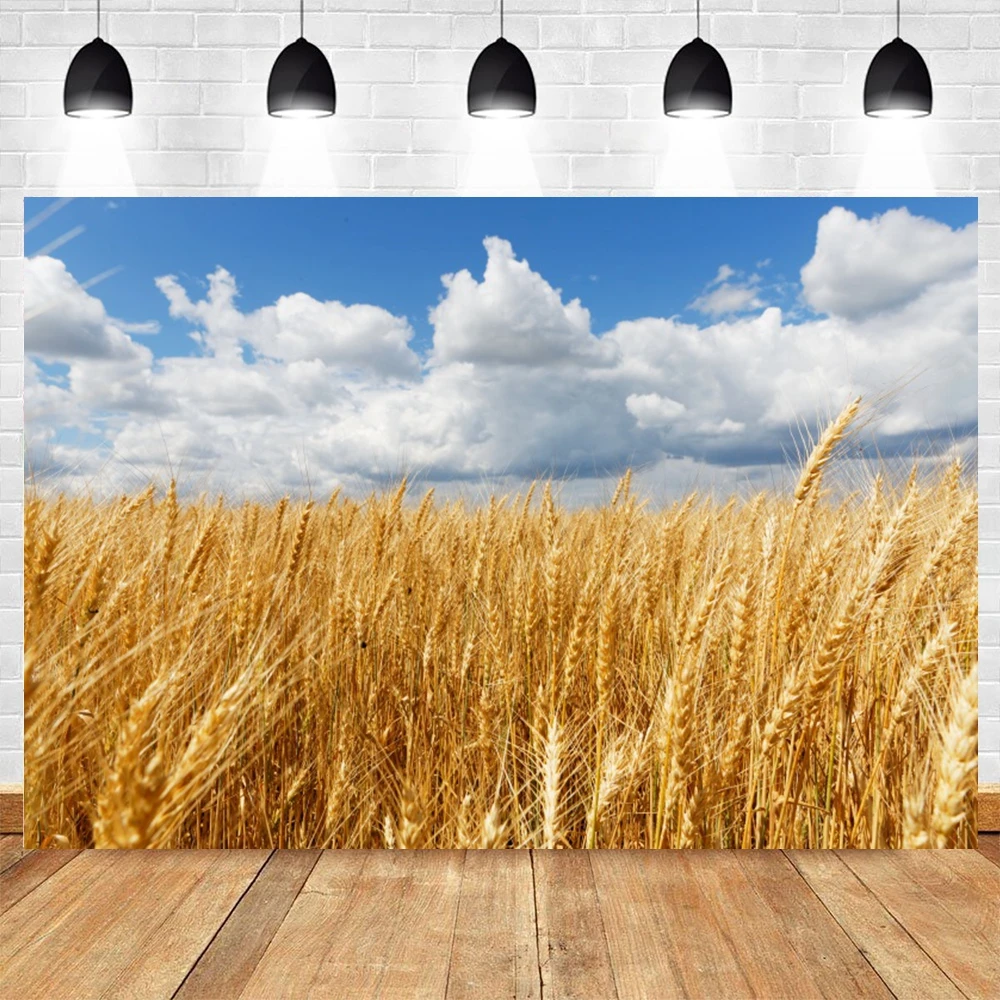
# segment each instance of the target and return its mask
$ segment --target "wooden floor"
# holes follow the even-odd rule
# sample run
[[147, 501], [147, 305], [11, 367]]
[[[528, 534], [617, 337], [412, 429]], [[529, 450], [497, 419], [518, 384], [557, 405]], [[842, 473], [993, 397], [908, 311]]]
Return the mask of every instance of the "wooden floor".
[[21, 851], [19, 837], [2, 837], [0, 993], [3, 997], [85, 1000], [89, 998], [262, 998], [366, 998], [495, 1000], [515, 998], [602, 1000], [686, 996], [716, 999], [829, 997], [1000, 998], [1000, 838], [982, 836], [980, 851], [861, 852], [277, 851], [130, 852]]

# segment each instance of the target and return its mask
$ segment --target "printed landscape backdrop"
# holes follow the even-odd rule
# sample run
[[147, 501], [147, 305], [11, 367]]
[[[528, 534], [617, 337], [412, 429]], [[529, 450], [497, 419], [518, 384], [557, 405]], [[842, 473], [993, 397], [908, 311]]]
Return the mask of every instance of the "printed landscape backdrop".
[[151, 199], [26, 200], [25, 802], [27, 841], [47, 847], [947, 847], [973, 844], [977, 741], [976, 201], [794, 199], [349, 200]]

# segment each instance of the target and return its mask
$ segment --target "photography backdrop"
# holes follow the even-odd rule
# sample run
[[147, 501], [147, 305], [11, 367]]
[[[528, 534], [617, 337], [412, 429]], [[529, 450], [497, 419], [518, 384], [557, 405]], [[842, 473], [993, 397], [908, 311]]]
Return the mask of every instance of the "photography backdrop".
[[498, 34], [494, 0], [374, 0], [307, 9], [306, 35], [328, 53], [338, 84], [338, 115], [311, 128], [266, 118], [266, 78], [279, 49], [298, 35], [298, 12], [258, 0], [123, 0], [105, 4], [104, 36], [121, 50], [133, 75], [134, 116], [113, 124], [68, 121], [61, 112], [62, 81], [74, 52], [94, 36], [94, 6], [74, 0], [10, 0], [0, 15], [0, 431], [0, 685], [0, 781], [21, 781], [22, 272], [23, 196], [66, 194], [426, 194], [511, 193], [556, 195], [713, 194], [979, 194], [980, 312], [980, 782], [1000, 782], [1000, 126], [1000, 21], [993, 0], [911, 0], [903, 4], [903, 37], [921, 50], [936, 88], [933, 117], [913, 124], [866, 120], [861, 113], [861, 88], [871, 56], [895, 34], [893, 4], [859, 0], [722, 0], [704, 3], [701, 32], [725, 57], [735, 87], [733, 117], [708, 124], [663, 120], [661, 101], [663, 75], [675, 50], [694, 36], [693, 3], [604, 0], [524, 0], [507, 5], [506, 34], [531, 60], [538, 87], [538, 115], [518, 124], [470, 121], [464, 112], [465, 84], [476, 53]]
[[974, 198], [124, 198], [25, 199], [25, 722], [24, 830], [29, 843], [70, 847], [427, 847], [774, 848], [968, 846], [978, 759], [977, 509], [978, 201]]

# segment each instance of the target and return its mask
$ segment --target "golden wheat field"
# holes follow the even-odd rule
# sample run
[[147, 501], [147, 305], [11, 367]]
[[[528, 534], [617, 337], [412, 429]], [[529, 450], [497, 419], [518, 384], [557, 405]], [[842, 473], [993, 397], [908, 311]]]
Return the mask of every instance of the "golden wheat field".
[[368, 498], [228, 506], [220, 498], [180, 504], [174, 486], [100, 503], [86, 498], [29, 496], [26, 511], [26, 834], [29, 845], [120, 847], [668, 847], [940, 847], [973, 845], [977, 744], [977, 494], [958, 463], [892, 488], [879, 476], [849, 496], [823, 483], [857, 407], [855, 402], [827, 427], [803, 465], [794, 494], [760, 493], [722, 503], [694, 495], [663, 509], [637, 500], [627, 474], [603, 508], [567, 510], [545, 485], [477, 507], [407, 496], [406, 486]]

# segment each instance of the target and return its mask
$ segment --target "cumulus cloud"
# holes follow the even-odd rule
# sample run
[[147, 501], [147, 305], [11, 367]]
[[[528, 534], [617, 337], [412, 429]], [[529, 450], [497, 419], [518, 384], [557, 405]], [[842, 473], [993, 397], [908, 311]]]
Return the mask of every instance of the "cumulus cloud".
[[745, 275], [724, 263], [719, 268], [715, 278], [707, 284], [700, 295], [690, 303], [689, 307], [713, 318], [751, 311], [763, 308], [765, 304], [760, 297], [760, 277], [756, 274]]
[[905, 206], [865, 220], [844, 207], [834, 207], [820, 220], [814, 254], [800, 272], [804, 299], [817, 311], [858, 321], [882, 312], [898, 308], [936, 288], [963, 282], [978, 260], [977, 227], [974, 222], [957, 231], [936, 220], [911, 214]]
[[[50, 323], [63, 334], [29, 337], [26, 397], [30, 438], [70, 486], [94, 474], [99, 449], [67, 442], [62, 429], [73, 426], [94, 437], [133, 475], [163, 475], [169, 466], [198, 487], [244, 492], [373, 483], [408, 470], [443, 484], [562, 474], [598, 479], [629, 464], [660, 470], [649, 482], [701, 473], [705, 481], [717, 482], [780, 462], [795, 445], [794, 428], [820, 420], [854, 394], [889, 395], [874, 431], [887, 452], [934, 438], [974, 434], [976, 416], [976, 264], [949, 267], [948, 278], [914, 283], [900, 300], [846, 315], [842, 306], [797, 322], [772, 305], [716, 315], [706, 324], [653, 316], [622, 320], [606, 330], [594, 330], [588, 308], [560, 292], [503, 238], [487, 237], [484, 268], [442, 276], [442, 298], [428, 311], [434, 336], [423, 352], [415, 350], [411, 325], [377, 305], [323, 301], [295, 291], [260, 309], [241, 310], [236, 277], [220, 266], [199, 298], [170, 276], [156, 280], [171, 315], [188, 323], [201, 349], [197, 356], [151, 358], [61, 266], [37, 272], [26, 303], [32, 312], [57, 297]], [[849, 298], [836, 284], [835, 254], [824, 230], [828, 214], [820, 224], [812, 265], [823, 262], [826, 302]], [[943, 229], [939, 258], [964, 255], [968, 232]], [[748, 279], [725, 265], [708, 285], [709, 292]], [[84, 349], [65, 332], [85, 317]], [[54, 375], [44, 365], [56, 359], [68, 366], [67, 374]]]
[[589, 312], [576, 298], [564, 304], [560, 291], [531, 269], [528, 260], [518, 260], [509, 241], [494, 236], [484, 239], [487, 262], [482, 282], [478, 282], [467, 269], [442, 278], [447, 294], [430, 313], [435, 330], [433, 364], [464, 362], [534, 366], [564, 363], [586, 365], [611, 364], [614, 359], [603, 343], [591, 333]]
[[222, 266], [208, 276], [208, 292], [204, 299], [192, 301], [175, 276], [157, 277], [156, 285], [168, 300], [170, 316], [186, 319], [200, 327], [194, 337], [216, 356], [241, 354], [243, 343], [251, 345], [259, 354], [284, 362], [317, 361], [342, 370], [358, 369], [386, 377], [413, 378], [419, 373], [420, 361], [408, 345], [414, 334], [408, 322], [379, 307], [365, 304], [347, 305], [337, 301], [319, 301], [302, 292], [280, 297], [275, 304], [245, 314], [237, 308], [238, 289], [235, 278]]
[[63, 262], [46, 256], [36, 256], [25, 261], [25, 406], [31, 435], [38, 431], [40, 441], [54, 441], [57, 430], [73, 429], [89, 435], [102, 433], [115, 412], [147, 416], [168, 410], [171, 404], [153, 378], [153, 353], [144, 345], [136, 343], [127, 332], [128, 324], [109, 316], [102, 301], [87, 291], [68, 271]]
[[109, 317], [101, 300], [89, 294], [71, 275], [62, 261], [48, 256], [36, 256], [25, 260], [25, 351], [34, 355], [56, 361], [81, 358], [115, 360], [137, 359], [143, 354], [127, 334], [123, 324]]
[[628, 396], [625, 401], [627, 410], [636, 418], [637, 426], [641, 429], [667, 426], [687, 410], [684, 404], [656, 393], [634, 394]]

